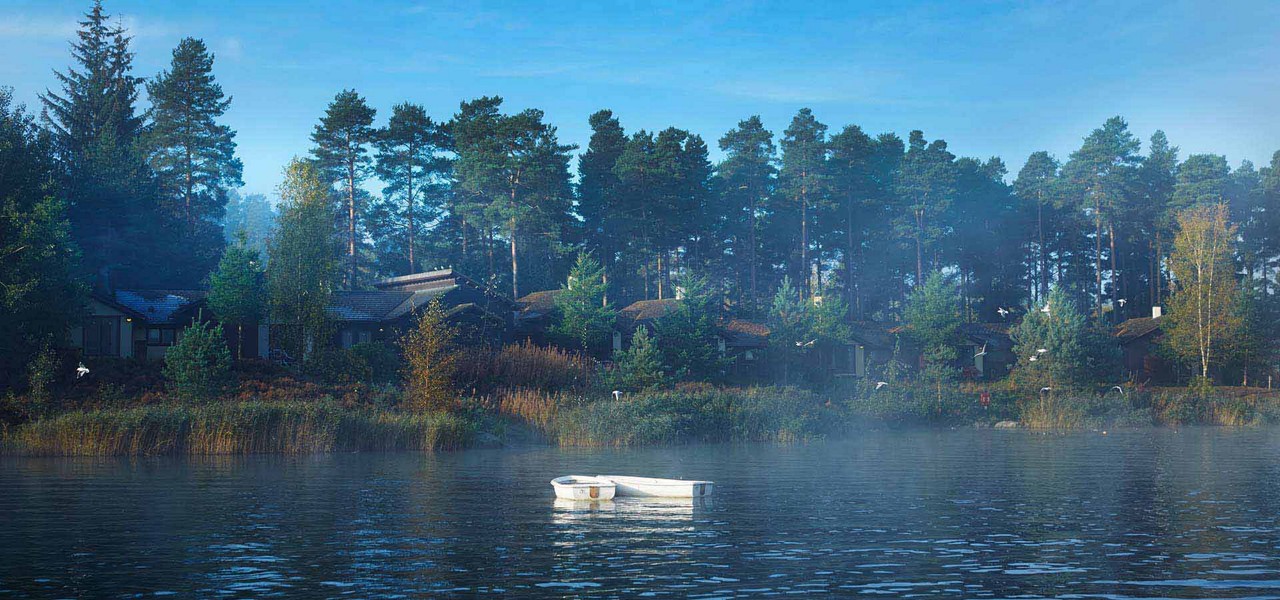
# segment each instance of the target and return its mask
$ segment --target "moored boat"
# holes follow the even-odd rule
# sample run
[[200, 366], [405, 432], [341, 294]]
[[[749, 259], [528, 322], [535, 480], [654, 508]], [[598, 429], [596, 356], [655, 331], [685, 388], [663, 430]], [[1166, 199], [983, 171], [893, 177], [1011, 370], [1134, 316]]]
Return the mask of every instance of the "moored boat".
[[611, 481], [597, 477], [574, 475], [554, 479], [550, 482], [558, 498], [572, 500], [608, 500], [614, 498], [616, 491], [616, 485]]
[[713, 481], [649, 478], [641, 477], [606, 475], [600, 475], [596, 478], [611, 482], [616, 485], [616, 492], [617, 496], [680, 498], [691, 498], [707, 496], [713, 492]]

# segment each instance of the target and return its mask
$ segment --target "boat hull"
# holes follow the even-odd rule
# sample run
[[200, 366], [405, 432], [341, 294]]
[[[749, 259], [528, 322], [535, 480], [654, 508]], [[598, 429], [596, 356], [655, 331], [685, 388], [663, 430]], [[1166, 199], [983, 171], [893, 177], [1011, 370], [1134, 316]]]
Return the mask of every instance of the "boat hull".
[[554, 479], [550, 482], [558, 499], [570, 500], [595, 501], [613, 499], [616, 493], [616, 486], [613, 482], [596, 477], [584, 476], [568, 476]]
[[616, 496], [623, 497], [696, 498], [712, 495], [714, 484], [710, 481], [663, 479], [622, 476], [601, 475], [596, 477], [616, 484]]

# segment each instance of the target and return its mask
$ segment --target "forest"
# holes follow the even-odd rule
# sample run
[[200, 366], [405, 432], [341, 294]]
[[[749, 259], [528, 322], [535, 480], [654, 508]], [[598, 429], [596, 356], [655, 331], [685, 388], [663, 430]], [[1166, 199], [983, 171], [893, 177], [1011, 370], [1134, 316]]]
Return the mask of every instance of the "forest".
[[[677, 298], [694, 284], [716, 319], [736, 318], [779, 325], [779, 306], [825, 304], [841, 323], [927, 324], [938, 310], [959, 323], [1012, 323], [1052, 304], [1075, 307], [1083, 330], [1104, 331], [1163, 306], [1174, 319], [1168, 339], [1191, 379], [1238, 385], [1240, 372], [1275, 372], [1280, 259], [1280, 150], [1263, 166], [1214, 154], [1185, 154], [1160, 130], [1141, 140], [1118, 115], [1098, 125], [1066, 157], [1035, 151], [1014, 174], [1000, 157], [961, 157], [922, 131], [869, 133], [855, 124], [829, 125], [804, 107], [777, 133], [754, 115], [710, 141], [677, 125], [654, 131], [626, 127], [624, 117], [604, 108], [587, 117], [592, 133], [586, 147], [563, 143], [542, 110], [509, 106], [499, 95], [463, 100], [452, 115], [432, 115], [410, 99], [366, 98], [353, 88], [337, 92], [283, 177], [278, 206], [260, 195], [240, 196], [242, 170], [233, 130], [222, 122], [233, 101], [215, 78], [215, 58], [202, 40], [185, 37], [173, 51], [170, 67], [151, 76], [134, 72], [130, 33], [97, 2], [82, 19], [69, 62], [35, 108], [15, 104], [11, 90], [0, 89], [0, 366], [8, 393], [30, 393], [32, 365], [81, 318], [90, 290], [123, 287], [166, 289], [206, 287], [233, 249], [271, 282], [263, 293], [297, 295], [272, 281], [280, 250], [332, 273], [331, 289], [368, 290], [376, 279], [450, 267], [513, 299], [562, 287], [585, 258], [598, 274], [602, 306], [623, 307], [637, 300]], [[1190, 320], [1213, 301], [1219, 338], [1204, 348], [1206, 326]], [[298, 207], [318, 196], [323, 216], [308, 221]], [[1220, 267], [1204, 278], [1204, 265]]]

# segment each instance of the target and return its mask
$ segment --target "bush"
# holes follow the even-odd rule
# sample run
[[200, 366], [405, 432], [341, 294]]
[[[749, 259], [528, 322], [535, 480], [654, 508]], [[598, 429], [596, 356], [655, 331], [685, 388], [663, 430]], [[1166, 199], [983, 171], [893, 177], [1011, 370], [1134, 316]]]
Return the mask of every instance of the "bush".
[[57, 379], [60, 364], [57, 356], [49, 342], [45, 340], [28, 366], [27, 372], [28, 388], [27, 396], [28, 412], [32, 414], [40, 414], [48, 411], [53, 399], [53, 388]]
[[397, 381], [403, 368], [403, 362], [395, 349], [383, 342], [367, 342], [354, 345], [349, 350], [354, 362], [363, 363], [370, 382], [388, 383]]
[[371, 367], [362, 356], [355, 353], [353, 349], [331, 348], [322, 348], [311, 351], [302, 365], [303, 373], [324, 383], [330, 385], [354, 384], [370, 380], [372, 373]]
[[231, 356], [220, 325], [211, 326], [203, 323], [195, 323], [183, 330], [181, 339], [167, 350], [163, 374], [168, 379], [171, 391], [181, 398], [200, 401], [214, 398], [231, 379]]

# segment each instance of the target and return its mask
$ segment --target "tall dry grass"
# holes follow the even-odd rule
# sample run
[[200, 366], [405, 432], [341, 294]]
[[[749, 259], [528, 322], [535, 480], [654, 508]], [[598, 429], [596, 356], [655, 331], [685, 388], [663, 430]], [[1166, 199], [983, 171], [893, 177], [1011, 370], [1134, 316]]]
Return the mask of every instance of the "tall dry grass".
[[526, 341], [520, 344], [511, 344], [497, 350], [482, 348], [471, 348], [464, 350], [458, 361], [458, 380], [462, 389], [480, 393], [492, 393], [498, 390], [522, 388], [549, 391], [581, 391], [591, 384], [595, 366], [592, 359], [554, 347], [541, 347]]
[[52, 456], [92, 455], [237, 454], [268, 453], [300, 454], [342, 451], [441, 450], [464, 448], [474, 434], [474, 424], [464, 417], [446, 413], [421, 413], [363, 409], [344, 409], [335, 402], [290, 403], [288, 402], [225, 402], [202, 405], [170, 404], [70, 412], [24, 424], [8, 431], [2, 444], [6, 452], [27, 455]]

